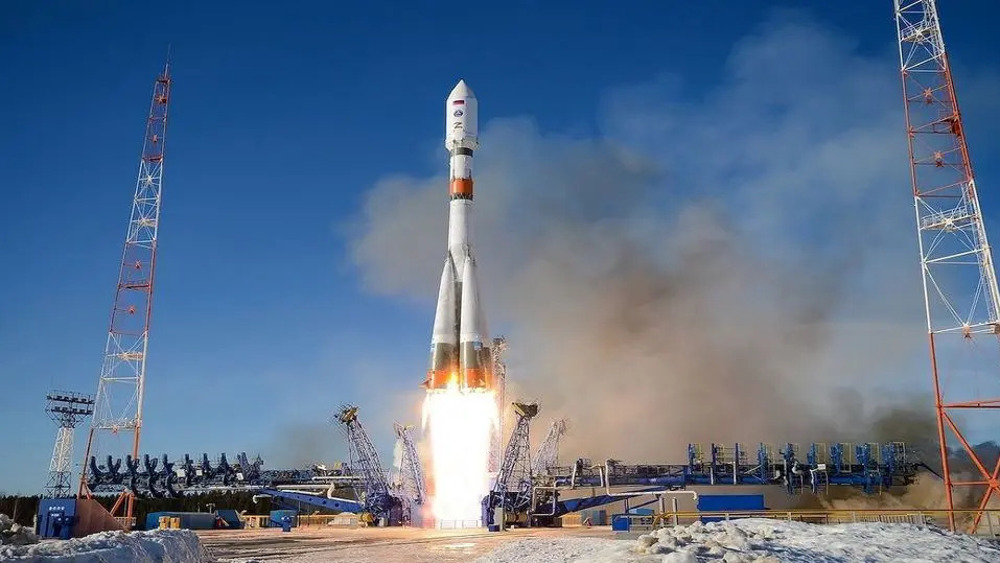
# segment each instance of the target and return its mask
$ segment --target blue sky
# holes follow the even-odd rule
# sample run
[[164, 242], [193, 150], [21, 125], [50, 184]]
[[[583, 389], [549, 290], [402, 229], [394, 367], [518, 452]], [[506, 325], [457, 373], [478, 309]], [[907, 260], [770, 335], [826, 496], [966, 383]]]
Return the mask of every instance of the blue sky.
[[[743, 52], [765, 57], [768, 44], [777, 50], [760, 74], [781, 76], [801, 98], [829, 93], [823, 78], [789, 76], [782, 61], [814, 52], [834, 60], [790, 61], [789, 68], [813, 68], [832, 85], [856, 71], [850, 61], [862, 61], [891, 84], [898, 87], [891, 1], [824, 12], [807, 2], [703, 2], [680, 9], [640, 2], [514, 2], [489, 6], [420, 2], [373, 4], [236, 2], [148, 4], [125, 3], [7, 2], [0, 10], [0, 108], [0, 353], [0, 452], [0, 490], [30, 492], [42, 486], [55, 430], [43, 414], [45, 392], [52, 387], [94, 392], [152, 82], [172, 42], [174, 87], [171, 105], [143, 444], [149, 453], [256, 452], [285, 463], [342, 455], [342, 439], [327, 421], [336, 405], [353, 400], [373, 414], [369, 424], [387, 450], [392, 418], [417, 420], [412, 397], [425, 366], [436, 280], [423, 276], [404, 290], [382, 275], [406, 279], [404, 272], [377, 264], [381, 243], [366, 246], [381, 218], [371, 218], [372, 205], [396, 177], [405, 192], [446, 174], [442, 103], [457, 79], [464, 78], [479, 95], [482, 126], [501, 145], [516, 146], [519, 139], [566, 140], [569, 154], [590, 140], [611, 139], [644, 154], [684, 153], [685, 132], [670, 131], [671, 144], [629, 123], [629, 112], [662, 103], [707, 115], [723, 113]], [[998, 63], [985, 6], [950, 2], [940, 9], [987, 214], [999, 205], [989, 188], [1000, 183], [1000, 170], [988, 157], [996, 151]], [[445, 225], [417, 208], [405, 215], [443, 241]], [[790, 30], [804, 30], [807, 44], [818, 32], [836, 39], [801, 53]], [[899, 224], [911, 227], [905, 184], [884, 187], [900, 193]], [[515, 331], [528, 320], [499, 314], [497, 326]], [[885, 159], [894, 179], [905, 178], [905, 160]], [[819, 131], [846, 118], [832, 114], [815, 116]], [[484, 171], [498, 173], [500, 156], [491, 164], [484, 144]], [[910, 230], [900, 251], [915, 260]], [[887, 93], [883, 109], [902, 113]], [[764, 112], [751, 100], [741, 114]], [[906, 289], [920, 284], [912, 267]], [[788, 32], [769, 43], [772, 27]], [[376, 252], [358, 259], [358, 245]]]

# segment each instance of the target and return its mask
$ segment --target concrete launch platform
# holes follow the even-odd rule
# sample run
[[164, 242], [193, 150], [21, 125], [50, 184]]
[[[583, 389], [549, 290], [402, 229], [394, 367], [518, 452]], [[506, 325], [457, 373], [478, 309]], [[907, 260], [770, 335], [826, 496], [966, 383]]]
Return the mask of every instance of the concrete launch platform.
[[265, 562], [309, 563], [350, 561], [354, 562], [417, 563], [445, 561], [469, 561], [492, 551], [504, 543], [527, 537], [587, 537], [616, 538], [609, 526], [593, 527], [513, 529], [500, 533], [491, 533], [483, 529], [449, 530], [423, 529], [403, 527], [346, 529], [337, 528], [325, 529], [320, 527], [296, 528], [286, 534], [277, 528], [267, 528], [236, 531], [201, 531], [197, 532], [204, 545], [222, 562], [241, 563], [250, 560]]

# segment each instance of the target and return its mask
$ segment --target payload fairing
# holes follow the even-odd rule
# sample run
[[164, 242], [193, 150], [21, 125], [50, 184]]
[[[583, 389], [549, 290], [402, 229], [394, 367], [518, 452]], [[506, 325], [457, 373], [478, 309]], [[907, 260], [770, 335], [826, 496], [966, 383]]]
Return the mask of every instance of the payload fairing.
[[450, 155], [450, 206], [447, 251], [441, 280], [432, 335], [430, 365], [424, 385], [429, 389], [444, 389], [456, 387], [463, 390], [492, 389], [493, 381], [490, 341], [480, 299], [475, 259], [470, 234], [470, 223], [473, 200], [473, 164], [474, 152], [478, 147], [478, 105], [475, 95], [462, 79], [453, 89], [445, 104], [446, 147]]

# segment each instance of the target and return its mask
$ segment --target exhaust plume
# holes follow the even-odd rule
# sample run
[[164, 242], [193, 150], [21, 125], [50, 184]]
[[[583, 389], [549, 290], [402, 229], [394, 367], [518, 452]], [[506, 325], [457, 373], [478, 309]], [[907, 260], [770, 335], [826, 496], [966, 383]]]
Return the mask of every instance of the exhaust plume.
[[[483, 129], [478, 165], [477, 221], [472, 235], [479, 252], [486, 311], [493, 324], [510, 339], [508, 398], [537, 397], [547, 418], [569, 417], [575, 430], [563, 440], [563, 456], [605, 456], [645, 462], [682, 461], [687, 442], [873, 440], [875, 414], [888, 390], [926, 388], [924, 336], [906, 169], [906, 151], [896, 72], [891, 60], [857, 55], [853, 44], [802, 18], [782, 14], [736, 45], [719, 85], [698, 100], [686, 95], [677, 79], [667, 78], [615, 91], [602, 107], [603, 134], [592, 138], [541, 133], [530, 118], [494, 119]], [[443, 173], [431, 178], [390, 177], [377, 183], [369, 193], [351, 240], [353, 258], [369, 291], [412, 299], [428, 308], [436, 293], [447, 208], [442, 192], [448, 178]], [[431, 328], [429, 319], [414, 338], [426, 338]]]

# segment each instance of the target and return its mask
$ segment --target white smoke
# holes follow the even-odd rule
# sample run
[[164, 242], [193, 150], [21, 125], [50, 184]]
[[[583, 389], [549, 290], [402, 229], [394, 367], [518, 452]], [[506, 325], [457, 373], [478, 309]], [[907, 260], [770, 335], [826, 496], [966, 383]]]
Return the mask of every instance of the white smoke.
[[[908, 180], [904, 126], [894, 54], [872, 58], [858, 53], [853, 43], [803, 18], [781, 15], [736, 43], [718, 86], [696, 100], [685, 92], [678, 78], [667, 76], [618, 90], [602, 108], [603, 135], [593, 138], [544, 133], [528, 118], [496, 118], [483, 127], [482, 148], [477, 154], [477, 195], [473, 228], [488, 319], [509, 336], [512, 395], [541, 399], [543, 418], [569, 416], [575, 429], [565, 440], [567, 455], [609, 456], [644, 461], [679, 460], [688, 441], [804, 441], [863, 438], [876, 424], [859, 427], [856, 421], [889, 402], [875, 394], [879, 388], [922, 392], [927, 388], [919, 276]], [[367, 289], [432, 305], [445, 239], [447, 183], [443, 174], [428, 178], [394, 177], [378, 181], [368, 195], [350, 244]], [[489, 115], [489, 92], [478, 92], [485, 115]]]

